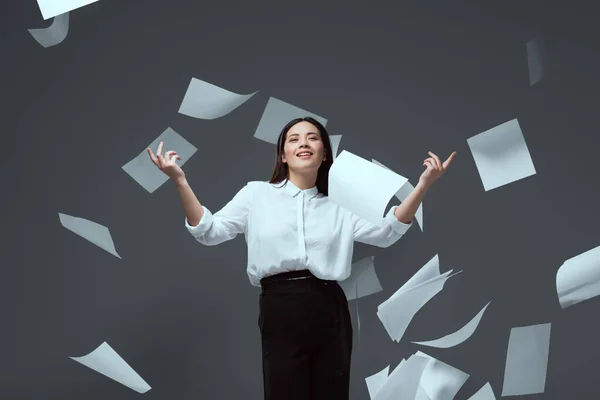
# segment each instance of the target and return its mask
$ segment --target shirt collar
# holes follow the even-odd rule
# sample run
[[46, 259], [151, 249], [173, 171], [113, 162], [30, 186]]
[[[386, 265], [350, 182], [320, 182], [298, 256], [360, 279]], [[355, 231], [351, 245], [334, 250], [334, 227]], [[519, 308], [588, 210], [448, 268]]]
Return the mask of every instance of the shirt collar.
[[281, 186], [281, 183], [271, 184], [275, 187], [280, 188], [285, 191], [284, 192], [292, 197], [296, 197], [299, 193], [303, 192], [306, 197], [310, 200], [318, 195], [318, 189], [316, 185], [308, 189], [302, 190], [295, 185], [290, 181], [288, 179], [284, 186]]

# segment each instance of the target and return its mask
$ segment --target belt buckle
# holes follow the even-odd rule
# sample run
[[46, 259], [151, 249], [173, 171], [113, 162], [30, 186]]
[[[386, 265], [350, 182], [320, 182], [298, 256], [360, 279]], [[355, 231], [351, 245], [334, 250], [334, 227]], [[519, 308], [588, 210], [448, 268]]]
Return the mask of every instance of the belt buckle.
[[302, 277], [289, 278], [286, 280], [293, 280], [306, 279], [311, 277], [309, 276], [306, 276]]

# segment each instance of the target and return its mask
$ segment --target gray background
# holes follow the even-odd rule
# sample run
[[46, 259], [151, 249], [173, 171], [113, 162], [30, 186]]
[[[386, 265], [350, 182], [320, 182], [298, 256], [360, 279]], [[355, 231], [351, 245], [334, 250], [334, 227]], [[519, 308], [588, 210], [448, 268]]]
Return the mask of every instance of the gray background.
[[[145, 399], [260, 399], [262, 395], [260, 342], [257, 324], [257, 289], [249, 284], [245, 270], [246, 246], [242, 237], [215, 247], [200, 246], [185, 230], [179, 200], [171, 181], [150, 196], [120, 168], [169, 126], [200, 149], [184, 168], [201, 202], [215, 212], [248, 180], [267, 180], [272, 172], [273, 146], [252, 137], [269, 95], [327, 117], [330, 134], [344, 134], [340, 148], [379, 161], [416, 182], [429, 149], [444, 157], [458, 150], [452, 169], [426, 194], [424, 234], [415, 225], [402, 240], [387, 250], [356, 244], [355, 260], [372, 254], [385, 291], [361, 300], [361, 346], [354, 345], [352, 399], [368, 399], [364, 378], [421, 350], [472, 375], [456, 398], [467, 398], [488, 380], [500, 396], [510, 327], [552, 322], [546, 393], [529, 399], [585, 399], [598, 397], [597, 377], [600, 297], [561, 311], [555, 294], [555, 273], [564, 260], [600, 245], [597, 178], [599, 32], [592, 7], [579, 4], [562, 7], [550, 1], [512, 2], [391, 2], [387, 5], [328, 5], [306, 2], [103, 0], [71, 13], [69, 33], [63, 44], [44, 50], [25, 29], [46, 26], [34, 0], [3, 3], [0, 109], [2, 206], [0, 379], [2, 399], [130, 399], [140, 395], [67, 358], [87, 354], [106, 340], [152, 387]], [[465, 139], [515, 117], [519, 119], [538, 174], [485, 193]], [[438, 252], [443, 270], [464, 269], [415, 317], [400, 345], [390, 340], [375, 313], [375, 308]], [[239, 93], [261, 92], [230, 115], [213, 121], [196, 120], [176, 113], [192, 76]], [[90, 219], [109, 227], [122, 261], [60, 226], [58, 212]], [[491, 304], [473, 338], [452, 349], [419, 348], [409, 341], [435, 339], [459, 328], [491, 300]], [[541, 34], [548, 45], [547, 79], [530, 88], [524, 43]]]

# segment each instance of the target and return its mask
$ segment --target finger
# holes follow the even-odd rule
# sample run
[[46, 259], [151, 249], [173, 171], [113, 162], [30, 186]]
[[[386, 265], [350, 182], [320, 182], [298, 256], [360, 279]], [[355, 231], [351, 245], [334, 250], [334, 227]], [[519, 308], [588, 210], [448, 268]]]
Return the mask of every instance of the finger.
[[446, 169], [450, 164], [454, 158], [457, 153], [455, 150], [443, 164], [443, 168]]
[[164, 156], [167, 161], [170, 161], [173, 155], [177, 153], [176, 152], [171, 150], [172, 151], [167, 151]]
[[430, 151], [428, 153], [432, 156], [435, 161], [435, 164], [437, 169], [441, 169], [442, 168], [442, 164], [441, 161], [438, 156]]
[[161, 154], [163, 146], [163, 142], [161, 141], [158, 146], [156, 155], [158, 159], [159, 158], [163, 156]]
[[147, 151], [151, 160], [155, 161], [156, 158], [154, 154], [150, 148], [147, 148]]
[[434, 153], [428, 152], [433, 157], [431, 157], [426, 160], [429, 160], [432, 164], [435, 170], [436, 168], [437, 170], [437, 164], [435, 158], [434, 159], [433, 154]]
[[427, 159], [424, 163], [423, 165], [427, 167], [427, 169], [435, 169], [435, 167], [432, 160], [431, 159]]

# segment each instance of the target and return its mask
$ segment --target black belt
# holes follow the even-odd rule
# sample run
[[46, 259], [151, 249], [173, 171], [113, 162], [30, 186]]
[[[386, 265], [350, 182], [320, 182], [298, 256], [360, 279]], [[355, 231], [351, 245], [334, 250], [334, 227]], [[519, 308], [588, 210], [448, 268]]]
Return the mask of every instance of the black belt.
[[293, 284], [294, 285], [304, 285], [333, 286], [338, 281], [332, 280], [325, 280], [315, 277], [310, 271], [305, 269], [306, 270], [299, 270], [286, 272], [273, 275], [262, 278], [260, 282], [263, 291], [267, 290], [276, 286]]

